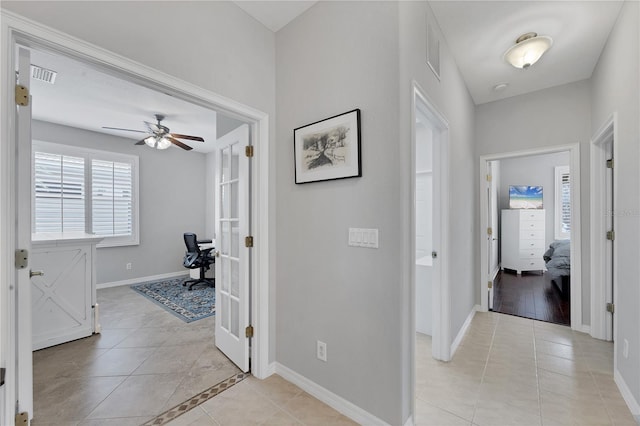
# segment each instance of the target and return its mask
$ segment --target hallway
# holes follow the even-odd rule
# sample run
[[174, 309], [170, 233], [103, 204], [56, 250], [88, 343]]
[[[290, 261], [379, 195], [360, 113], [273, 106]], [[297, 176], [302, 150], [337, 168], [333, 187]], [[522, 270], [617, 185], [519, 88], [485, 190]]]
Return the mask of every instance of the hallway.
[[592, 339], [586, 334], [571, 331], [568, 327], [501, 314], [477, 312], [467, 333], [450, 364], [437, 361], [431, 357], [431, 338], [417, 333], [416, 376], [416, 425], [516, 425], [520, 426], [533, 425], [622, 425], [637, 426], [613, 379], [613, 343]]

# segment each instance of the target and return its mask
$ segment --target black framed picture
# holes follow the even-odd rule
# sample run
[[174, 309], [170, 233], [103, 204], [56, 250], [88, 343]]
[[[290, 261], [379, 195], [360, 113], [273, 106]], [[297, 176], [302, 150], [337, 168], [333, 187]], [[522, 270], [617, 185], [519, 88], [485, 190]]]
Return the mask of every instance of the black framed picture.
[[361, 167], [361, 154], [360, 109], [354, 110], [294, 129], [295, 184], [297, 184], [362, 176]]

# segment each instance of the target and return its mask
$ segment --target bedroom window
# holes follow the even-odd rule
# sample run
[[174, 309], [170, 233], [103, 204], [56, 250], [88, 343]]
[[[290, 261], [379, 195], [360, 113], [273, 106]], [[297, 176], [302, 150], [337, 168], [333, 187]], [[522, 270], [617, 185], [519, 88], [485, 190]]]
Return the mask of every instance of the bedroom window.
[[33, 197], [32, 232], [37, 233], [77, 231], [91, 233], [105, 237], [98, 247], [133, 245], [139, 244], [138, 215], [138, 157], [129, 155], [37, 141], [33, 143]]
[[570, 179], [570, 171], [568, 166], [559, 166], [555, 168], [555, 225], [555, 239], [570, 239], [571, 221]]

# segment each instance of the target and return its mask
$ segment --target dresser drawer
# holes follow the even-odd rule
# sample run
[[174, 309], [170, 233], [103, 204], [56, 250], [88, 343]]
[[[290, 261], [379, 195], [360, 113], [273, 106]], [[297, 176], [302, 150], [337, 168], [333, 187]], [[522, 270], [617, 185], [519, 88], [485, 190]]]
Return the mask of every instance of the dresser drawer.
[[541, 229], [544, 230], [545, 228], [545, 221], [523, 220], [520, 223], [520, 229], [523, 230], [529, 230], [533, 229], [537, 230]]
[[521, 270], [527, 271], [528, 270], [543, 270], [545, 266], [544, 260], [542, 259], [521, 259], [520, 266], [521, 266]]
[[544, 240], [545, 235], [545, 230], [543, 229], [530, 229], [532, 230], [525, 229], [521, 229], [520, 232], [520, 240], [528, 240], [532, 239], [539, 240]]
[[526, 249], [521, 249], [520, 252], [520, 258], [523, 259], [531, 259], [538, 260], [538, 259], [542, 260], [543, 253], [541, 250], [537, 249], [528, 250]]
[[519, 246], [520, 250], [524, 250], [535, 249], [541, 253], [541, 256], [544, 252], [545, 244], [545, 241], [542, 239], [521, 239], [519, 243]]
[[520, 217], [520, 221], [527, 220], [544, 221], [545, 217], [545, 210], [521, 210]]

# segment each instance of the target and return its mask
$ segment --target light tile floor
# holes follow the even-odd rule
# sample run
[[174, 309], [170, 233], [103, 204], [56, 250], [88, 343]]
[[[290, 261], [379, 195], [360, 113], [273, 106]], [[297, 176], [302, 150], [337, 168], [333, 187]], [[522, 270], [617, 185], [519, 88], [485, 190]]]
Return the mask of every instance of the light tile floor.
[[[215, 347], [213, 336], [215, 316], [188, 324], [124, 286], [98, 291], [102, 330], [102, 334], [34, 352], [34, 426], [138, 426], [168, 410], [240, 371]], [[325, 425], [356, 425], [352, 421], [275, 374], [263, 381], [250, 377], [174, 420], [171, 425]]]
[[416, 361], [416, 425], [471, 425], [486, 426], [519, 425], [551, 426], [568, 425], [637, 425], [613, 380], [613, 343], [596, 340], [583, 333], [573, 332], [568, 327], [496, 313], [477, 313], [466, 336], [451, 362], [445, 363], [434, 360], [431, 356], [431, 338], [418, 334]]
[[[534, 425], [636, 425], [612, 378], [612, 344], [594, 339], [565, 327], [496, 313], [477, 313], [454, 358], [449, 364], [431, 359], [431, 338], [418, 334], [416, 362], [416, 425], [475, 425], [479, 426]], [[212, 338], [214, 317], [187, 324], [125, 287], [99, 290], [103, 329], [100, 335], [34, 353], [34, 372], [35, 426], [139, 425], [238, 371], [215, 347]], [[250, 377], [170, 422], [170, 426], [252, 425], [354, 425], [352, 421], [275, 374], [263, 381]]]

